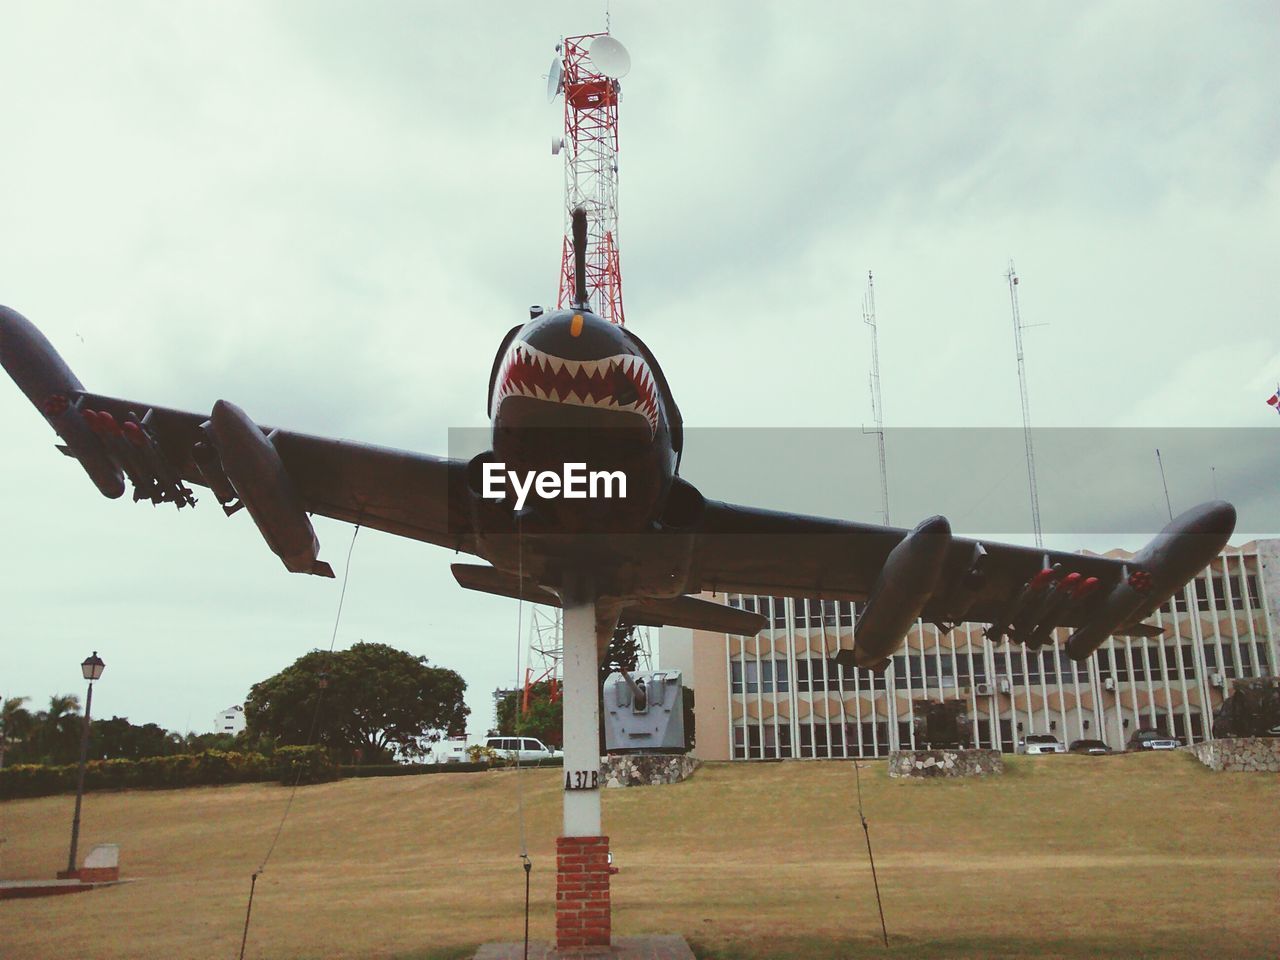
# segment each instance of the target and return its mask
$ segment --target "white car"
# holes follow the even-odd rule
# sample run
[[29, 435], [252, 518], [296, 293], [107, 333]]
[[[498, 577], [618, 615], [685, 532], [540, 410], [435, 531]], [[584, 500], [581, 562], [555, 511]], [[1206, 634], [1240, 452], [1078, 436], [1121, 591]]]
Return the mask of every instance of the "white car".
[[563, 756], [562, 752], [548, 747], [535, 738], [521, 737], [488, 737], [485, 742], [485, 746], [504, 758], [522, 763], [559, 758]]
[[1018, 752], [1027, 755], [1054, 754], [1066, 752], [1063, 744], [1055, 737], [1051, 735], [1039, 735], [1033, 734], [1028, 736], [1018, 745]]

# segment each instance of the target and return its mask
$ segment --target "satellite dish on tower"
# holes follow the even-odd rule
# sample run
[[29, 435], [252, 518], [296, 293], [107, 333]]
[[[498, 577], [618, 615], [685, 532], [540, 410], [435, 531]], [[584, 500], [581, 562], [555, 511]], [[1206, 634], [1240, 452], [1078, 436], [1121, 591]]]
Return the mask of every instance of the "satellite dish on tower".
[[631, 68], [631, 57], [622, 43], [607, 34], [593, 39], [589, 52], [591, 60], [600, 73], [611, 78], [620, 78], [625, 76]]
[[549, 70], [548, 77], [547, 96], [548, 102], [552, 102], [561, 91], [563, 84], [563, 68], [561, 60], [558, 55], [553, 61]]

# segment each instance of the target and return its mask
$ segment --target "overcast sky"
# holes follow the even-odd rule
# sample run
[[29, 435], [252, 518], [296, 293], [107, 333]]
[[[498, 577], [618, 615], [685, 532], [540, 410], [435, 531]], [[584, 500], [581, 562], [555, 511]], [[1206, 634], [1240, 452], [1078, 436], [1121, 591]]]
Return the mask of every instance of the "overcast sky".
[[[1258, 453], [1252, 469], [1216, 463], [1221, 496], [1263, 504], [1274, 497], [1277, 417], [1264, 403], [1279, 379], [1280, 43], [1273, 3], [885, 4], [613, 2], [612, 30], [633, 56], [621, 106], [620, 235], [628, 322], [659, 356], [690, 427], [851, 427], [869, 423], [869, 337], [859, 315], [867, 269], [875, 270], [886, 424], [892, 427], [1016, 427], [1020, 414], [1005, 269], [1016, 260], [1025, 333], [1032, 417], [1042, 427], [1256, 428], [1235, 449]], [[0, 8], [0, 300], [40, 325], [89, 389], [197, 411], [229, 398], [263, 423], [444, 454], [450, 427], [484, 427], [486, 378], [500, 337], [535, 303], [554, 304], [563, 218], [562, 163], [548, 151], [562, 114], [545, 100], [545, 76], [558, 38], [604, 28], [604, 3], [3, 3]], [[0, 695], [82, 692], [78, 662], [96, 648], [107, 662], [94, 712], [202, 732], [252, 684], [329, 641], [341, 582], [287, 574], [243, 513], [227, 521], [209, 497], [193, 512], [104, 500], [74, 463], [56, 454], [48, 427], [8, 380], [0, 384]], [[491, 723], [489, 692], [517, 676], [517, 604], [457, 589], [445, 550], [361, 531], [337, 644], [381, 640], [462, 672], [478, 735]], [[745, 443], [741, 470], [719, 468], [703, 492], [736, 499], [760, 476], [790, 509], [827, 509], [833, 484], [820, 459], [798, 466]], [[1212, 495], [1210, 465], [1186, 456], [1169, 479], [1175, 510]], [[987, 492], [1025, 504], [1025, 479], [1018, 459], [992, 467]], [[323, 557], [341, 572], [352, 528], [317, 519]], [[1133, 509], [1157, 525], [1165, 508], [1152, 461]], [[879, 498], [862, 490], [840, 513], [874, 521]], [[890, 444], [890, 490], [920, 482], [914, 463], [895, 464]]]

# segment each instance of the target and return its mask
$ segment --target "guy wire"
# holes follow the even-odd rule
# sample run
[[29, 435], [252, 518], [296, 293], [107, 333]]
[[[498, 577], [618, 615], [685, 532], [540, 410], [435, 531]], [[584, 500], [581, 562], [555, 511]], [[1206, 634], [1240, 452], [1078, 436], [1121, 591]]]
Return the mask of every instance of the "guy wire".
[[[290, 813], [304, 769], [301, 763], [299, 763], [286, 806], [271, 842], [258, 868], [251, 876], [251, 885], [238, 960], [243, 960], [247, 942], [257, 878], [264, 872], [277, 844]], [[349, 579], [349, 574], [354, 545], [360, 529], [358, 521], [355, 526], [345, 562], [343, 580], [328, 653], [332, 654], [335, 645]], [[317, 691], [316, 704], [309, 731], [306, 746], [311, 746], [315, 736], [325, 687], [320, 686]]]
[[[520, 859], [525, 878], [524, 928], [523, 954], [524, 960], [528, 960], [530, 899], [530, 881], [532, 864], [528, 854], [525, 815], [523, 803], [523, 788], [520, 758], [520, 740], [517, 740], [515, 777], [517, 788], [518, 816], [520, 843]], [[522, 636], [523, 588], [523, 519], [517, 518], [518, 592], [516, 647], [516, 690], [520, 690], [520, 660]], [[518, 693], [513, 707], [513, 733], [516, 733], [514, 718], [521, 705]]]
[[860, 777], [860, 764], [856, 758], [854, 763], [860, 821], [864, 832], [873, 879], [873, 882], [882, 930], [882, 935], [885, 948], [888, 949], [887, 929], [884, 917], [883, 909], [869, 833], [869, 825], [863, 811], [863, 804]]

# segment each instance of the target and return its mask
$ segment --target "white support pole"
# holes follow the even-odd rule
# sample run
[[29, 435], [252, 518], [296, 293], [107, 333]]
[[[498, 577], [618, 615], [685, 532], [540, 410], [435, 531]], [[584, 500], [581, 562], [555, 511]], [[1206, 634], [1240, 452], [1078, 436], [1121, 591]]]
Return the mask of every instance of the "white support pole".
[[599, 684], [599, 667], [595, 603], [566, 602], [563, 613], [564, 775], [564, 837], [596, 837], [602, 834], [600, 780], [599, 711], [597, 688]]

